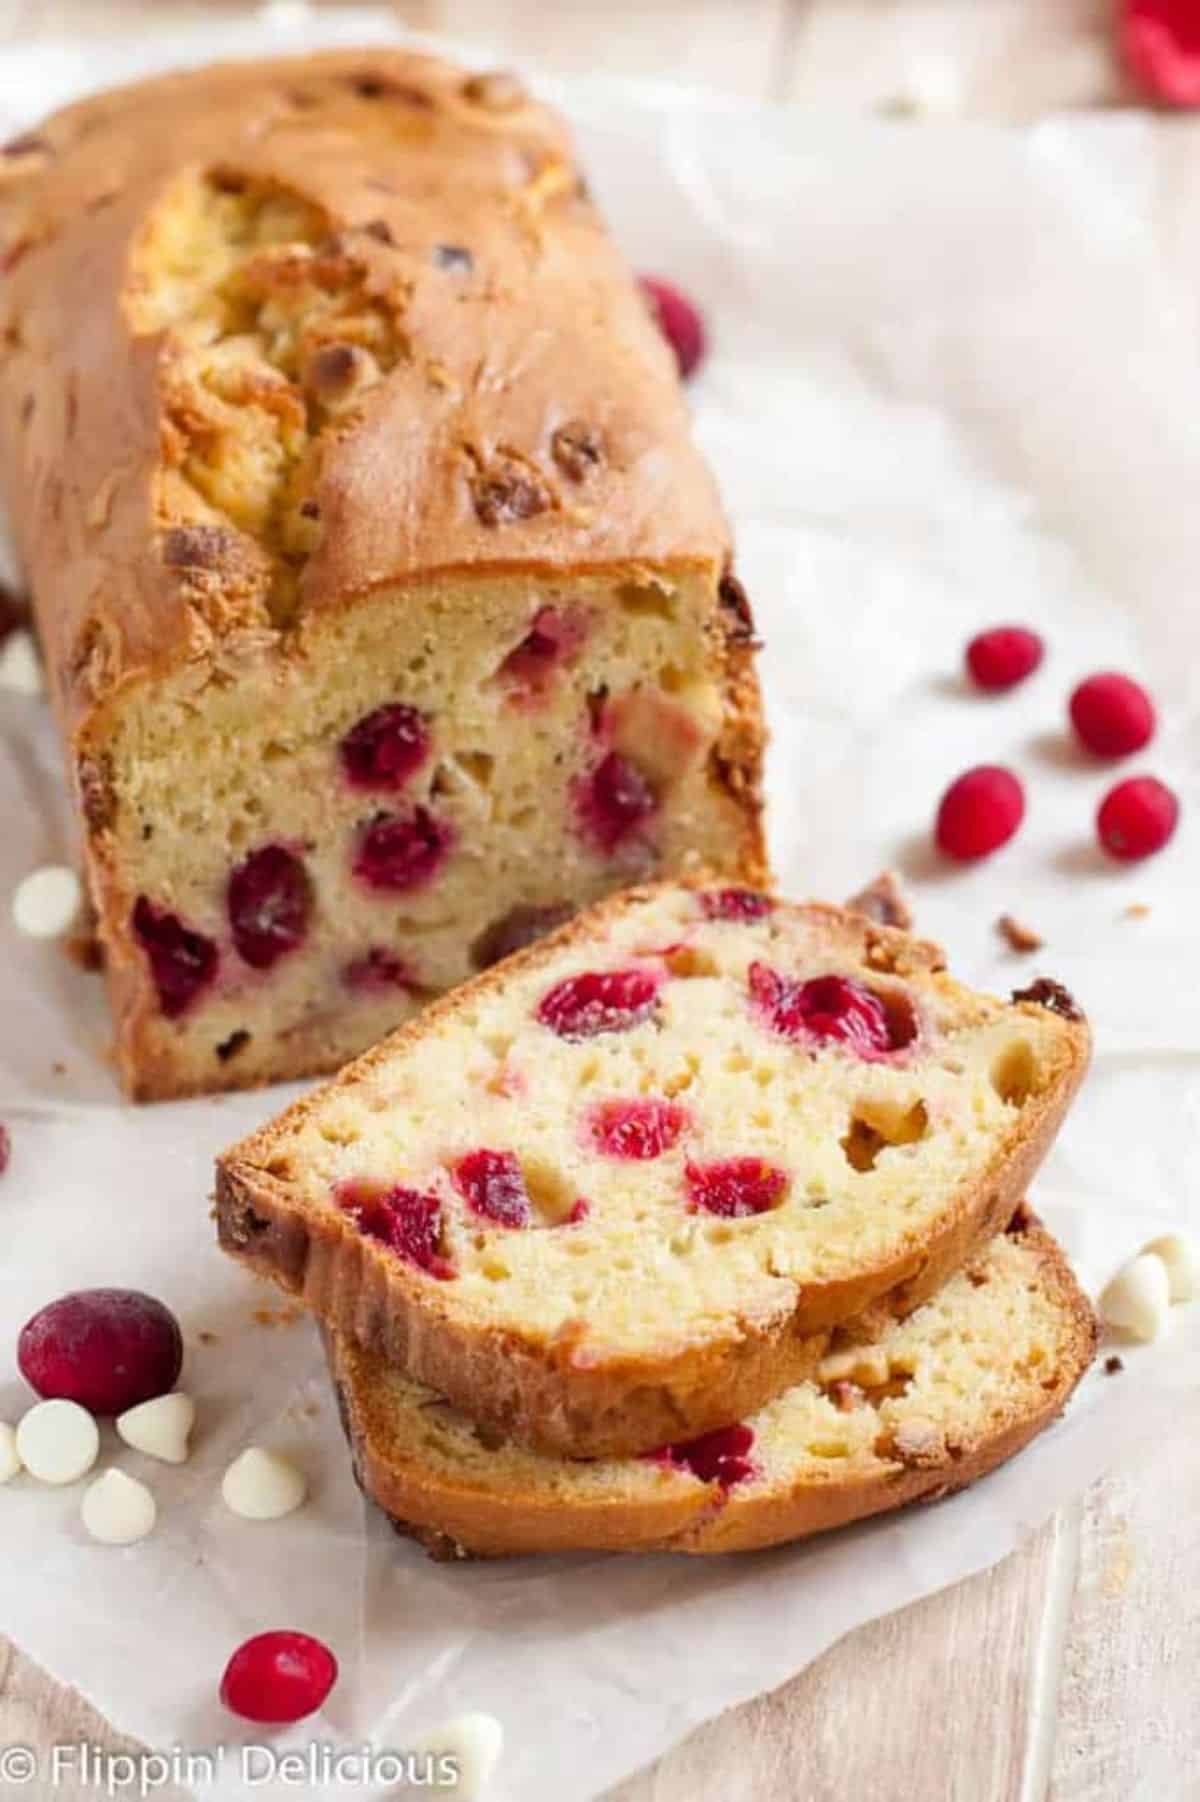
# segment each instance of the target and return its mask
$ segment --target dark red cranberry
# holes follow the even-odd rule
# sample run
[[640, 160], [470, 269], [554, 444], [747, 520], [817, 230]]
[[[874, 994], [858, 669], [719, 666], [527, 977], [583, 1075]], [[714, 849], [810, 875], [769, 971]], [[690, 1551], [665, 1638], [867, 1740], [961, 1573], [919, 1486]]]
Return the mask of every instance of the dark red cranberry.
[[217, 947], [211, 939], [185, 926], [176, 914], [157, 909], [145, 895], [138, 897], [132, 913], [132, 929], [147, 955], [162, 1011], [169, 1019], [181, 1016], [216, 977], [219, 959]]
[[420, 887], [431, 879], [446, 857], [453, 840], [452, 827], [418, 806], [410, 816], [380, 814], [361, 834], [354, 857], [353, 872], [371, 888], [389, 891], [405, 891]]
[[702, 317], [694, 305], [678, 288], [660, 279], [644, 275], [639, 278], [641, 289], [649, 301], [657, 323], [675, 353], [681, 377], [686, 380], [697, 368], [706, 351], [706, 335]]
[[1160, 851], [1173, 836], [1180, 814], [1179, 801], [1173, 791], [1153, 777], [1145, 776], [1126, 780], [1116, 785], [1102, 801], [1097, 814], [1097, 831], [1102, 846], [1109, 855], [1121, 861], [1138, 861]]
[[396, 990], [411, 990], [417, 986], [403, 960], [391, 951], [373, 946], [369, 951], [345, 965], [342, 972], [342, 980], [348, 988], [361, 993], [381, 993]]
[[521, 1167], [513, 1152], [479, 1149], [459, 1160], [454, 1169], [455, 1184], [474, 1213], [499, 1225], [513, 1229], [529, 1227], [532, 1219], [532, 1206]]
[[312, 902], [312, 886], [302, 861], [280, 845], [267, 845], [254, 852], [232, 871], [227, 888], [227, 909], [235, 947], [244, 961], [258, 970], [272, 967], [280, 958], [301, 945], [307, 934]]
[[687, 1442], [668, 1445], [643, 1456], [678, 1469], [686, 1469], [703, 1481], [717, 1483], [725, 1490], [755, 1475], [755, 1466], [748, 1456], [755, 1443], [754, 1430], [743, 1422], [711, 1431]]
[[508, 655], [500, 667], [500, 676], [526, 693], [539, 694], [544, 692], [549, 677], [559, 666], [569, 663], [579, 652], [587, 636], [586, 623], [578, 614], [547, 606], [538, 611], [526, 636]]
[[1096, 756], [1107, 758], [1117, 758], [1132, 754], [1150, 742], [1156, 727], [1155, 709], [1146, 691], [1130, 678], [1114, 672], [1104, 672], [1086, 679], [1072, 693], [1069, 705], [1071, 722], [1081, 743]]
[[364, 1234], [379, 1241], [405, 1260], [440, 1280], [447, 1280], [454, 1275], [453, 1268], [441, 1252], [443, 1225], [441, 1203], [437, 1196], [402, 1186], [387, 1188], [350, 1180], [339, 1185], [336, 1195], [339, 1204]]
[[734, 922], [751, 922], [767, 916], [774, 907], [770, 897], [760, 892], [742, 888], [731, 887], [720, 890], [705, 891], [700, 896], [702, 912], [707, 919]]
[[945, 792], [939, 805], [935, 830], [936, 842], [944, 853], [957, 861], [968, 862], [988, 856], [1009, 841], [1020, 827], [1025, 808], [1023, 788], [1016, 776], [1002, 766], [976, 766], [957, 778]]
[[1151, 98], [1178, 108], [1200, 107], [1200, 17], [1193, 0], [1124, 0], [1119, 10], [1118, 36], [1123, 56], [1132, 77]]
[[615, 750], [607, 754], [593, 772], [579, 783], [576, 799], [581, 824], [587, 836], [606, 853], [611, 853], [637, 831], [656, 811], [657, 799], [649, 781], [635, 765]]
[[743, 1218], [763, 1213], [777, 1206], [786, 1192], [789, 1182], [786, 1172], [758, 1157], [744, 1156], [720, 1160], [704, 1165], [689, 1163], [685, 1170], [690, 1212], [702, 1211], [724, 1218]]
[[382, 706], [362, 718], [341, 741], [339, 755], [344, 773], [353, 787], [375, 791], [394, 791], [401, 788], [429, 755], [430, 735], [425, 717], [415, 708], [402, 702]]
[[564, 979], [549, 990], [536, 1010], [538, 1020], [561, 1037], [570, 1040], [584, 1039], [611, 1032], [631, 1029], [646, 1020], [654, 1009], [661, 978], [655, 973], [635, 968], [597, 972], [587, 972]]
[[898, 1004], [890, 1011], [878, 995], [854, 979], [831, 974], [799, 982], [759, 962], [749, 968], [749, 986], [755, 1008], [768, 1026], [785, 1038], [841, 1041], [865, 1059], [878, 1057], [901, 1048], [915, 1036], [916, 1024], [912, 1013]]
[[618, 1159], [643, 1161], [656, 1158], [673, 1147], [691, 1122], [686, 1108], [664, 1100], [638, 1099], [599, 1102], [587, 1115], [587, 1132], [593, 1146], [604, 1155]]
[[71, 1399], [98, 1416], [118, 1415], [141, 1403], [171, 1391], [182, 1368], [183, 1344], [178, 1320], [160, 1301], [142, 1292], [111, 1287], [72, 1292], [40, 1309], [22, 1328], [18, 1342], [18, 1364], [24, 1378], [42, 1399]]
[[261, 1633], [244, 1642], [231, 1657], [220, 1683], [220, 1701], [231, 1712], [246, 1720], [265, 1725], [282, 1725], [302, 1720], [322, 1708], [338, 1677], [338, 1664], [332, 1652], [320, 1641], [304, 1633], [280, 1630]]
[[965, 655], [968, 672], [978, 687], [989, 692], [1005, 691], [1019, 684], [1039, 667], [1044, 657], [1044, 642], [1036, 632], [1021, 626], [1002, 626], [989, 629], [975, 636], [968, 644]]

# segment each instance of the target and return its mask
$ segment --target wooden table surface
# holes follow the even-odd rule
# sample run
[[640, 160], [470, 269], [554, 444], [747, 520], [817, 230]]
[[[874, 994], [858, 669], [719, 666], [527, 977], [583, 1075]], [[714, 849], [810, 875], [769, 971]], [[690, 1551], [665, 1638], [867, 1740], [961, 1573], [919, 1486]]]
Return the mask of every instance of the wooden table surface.
[[[647, 1771], [612, 1792], [611, 1802], [1051, 1802], [1199, 1802], [1200, 1779], [1200, 1435], [1180, 1433], [1136, 1469], [1100, 1483], [996, 1569], [852, 1634], [785, 1687], [711, 1723]], [[1110, 0], [402, 0], [395, 12], [413, 27], [490, 42], [516, 64], [526, 56], [563, 68], [653, 75], [784, 101], [855, 109], [916, 102], [1002, 117], [1032, 117], [1052, 107], [1106, 105], [1125, 97], [1108, 53]], [[85, 1704], [0, 1639], [0, 1745], [89, 1739], [112, 1749], [131, 1749]], [[0, 8], [0, 44], [73, 31], [137, 31], [247, 10], [190, 0], [7, 0]], [[98, 1794], [66, 1783], [53, 1793], [66, 1802]]]

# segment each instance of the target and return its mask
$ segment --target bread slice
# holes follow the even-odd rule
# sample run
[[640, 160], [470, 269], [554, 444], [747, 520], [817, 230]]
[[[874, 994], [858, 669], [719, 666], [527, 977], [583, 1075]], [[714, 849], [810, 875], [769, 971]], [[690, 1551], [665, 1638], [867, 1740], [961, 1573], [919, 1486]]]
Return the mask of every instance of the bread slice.
[[834, 907], [788, 905], [745, 890], [668, 883], [625, 892], [456, 991], [220, 1160], [216, 1201], [222, 1245], [303, 1298], [327, 1324], [358, 1339], [502, 1434], [566, 1456], [626, 1455], [748, 1415], [814, 1367], [812, 1336], [879, 1305], [890, 1315], [913, 1308], [1009, 1219], [1056, 1129], [1087, 1060], [1088, 1032], [1066, 993], [1047, 985], [1009, 1005], [952, 982], [936, 948]]
[[1095, 1319], [1055, 1241], [1034, 1221], [1021, 1218], [1012, 1234], [1001, 1234], [906, 1321], [892, 1325], [877, 1343], [831, 1349], [815, 1378], [793, 1387], [739, 1426], [635, 1460], [586, 1462], [556, 1460], [509, 1444], [495, 1446], [459, 1411], [344, 1335], [327, 1335], [327, 1351], [359, 1482], [369, 1497], [436, 1556], [489, 1556], [577, 1549], [727, 1552], [774, 1545], [963, 1487], [1013, 1455], [1057, 1415], [1086, 1369], [1095, 1347]]

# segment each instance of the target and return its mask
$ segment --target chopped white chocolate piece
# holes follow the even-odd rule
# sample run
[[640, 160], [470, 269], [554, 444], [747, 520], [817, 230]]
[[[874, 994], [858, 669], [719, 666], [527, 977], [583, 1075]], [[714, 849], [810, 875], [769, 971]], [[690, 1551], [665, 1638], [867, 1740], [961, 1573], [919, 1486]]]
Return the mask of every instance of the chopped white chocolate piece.
[[167, 1463], [182, 1464], [189, 1454], [189, 1438], [195, 1419], [195, 1404], [189, 1396], [181, 1393], [170, 1393], [142, 1403], [128, 1410], [116, 1419], [115, 1428], [121, 1439], [132, 1448]]
[[419, 1737], [413, 1751], [432, 1756], [442, 1755], [457, 1767], [457, 1776], [449, 1776], [443, 1781], [435, 1779], [429, 1786], [431, 1793], [452, 1795], [460, 1802], [480, 1802], [500, 1757], [504, 1738], [502, 1725], [496, 1717], [482, 1712], [472, 1712], [455, 1717]]
[[81, 1517], [85, 1528], [92, 1538], [102, 1543], [113, 1545], [128, 1545], [144, 1538], [154, 1529], [157, 1516], [157, 1507], [152, 1493], [145, 1485], [116, 1468], [110, 1468], [92, 1483], [85, 1492], [81, 1506]]
[[27, 630], [19, 629], [11, 633], [0, 648], [0, 688], [27, 695], [38, 695], [44, 690], [44, 679], [41, 665], [32, 636]]
[[24, 1415], [16, 1430], [16, 1450], [23, 1465], [36, 1480], [53, 1485], [65, 1485], [76, 1481], [92, 1467], [99, 1453], [99, 1432], [94, 1417], [78, 1404], [67, 1399], [50, 1399], [37, 1404]]
[[1143, 1247], [1143, 1252], [1158, 1257], [1165, 1266], [1168, 1279], [1169, 1298], [1172, 1303], [1185, 1302], [1195, 1299], [1200, 1292], [1200, 1252], [1195, 1241], [1178, 1234], [1167, 1234], [1157, 1238]]
[[1102, 1292], [1099, 1303], [1100, 1312], [1106, 1324], [1125, 1332], [1137, 1340], [1150, 1343], [1162, 1335], [1168, 1325], [1169, 1301], [1169, 1285], [1166, 1267], [1160, 1258], [1152, 1254], [1142, 1254], [1132, 1259], [1121, 1268]]
[[222, 1497], [231, 1511], [247, 1520], [274, 1520], [290, 1514], [304, 1502], [307, 1492], [306, 1479], [301, 1471], [285, 1458], [259, 1447], [249, 1447], [228, 1467], [222, 1485]]
[[31, 937], [44, 938], [61, 937], [79, 922], [83, 900], [82, 886], [76, 872], [65, 866], [48, 865], [32, 872], [21, 881], [13, 895], [12, 910], [15, 923], [20, 931]]

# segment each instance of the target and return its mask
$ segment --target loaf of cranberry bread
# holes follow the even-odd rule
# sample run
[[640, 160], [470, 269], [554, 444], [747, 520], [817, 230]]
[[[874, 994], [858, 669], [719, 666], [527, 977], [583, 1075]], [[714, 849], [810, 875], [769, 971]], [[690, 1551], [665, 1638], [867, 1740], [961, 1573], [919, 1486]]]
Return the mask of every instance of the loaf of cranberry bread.
[[1059, 1413], [1093, 1357], [1095, 1319], [1058, 1246], [1038, 1224], [1020, 1219], [1013, 1233], [999, 1235], [922, 1307], [871, 1345], [835, 1343], [812, 1378], [794, 1386], [751, 1417], [690, 1442], [667, 1444], [637, 1460], [567, 1461], [495, 1441], [438, 1395], [342, 1335], [327, 1335], [327, 1352], [358, 1479], [366, 1494], [437, 1557], [490, 1556], [585, 1549], [727, 1552], [774, 1545], [963, 1487], [1017, 1452]]
[[1049, 983], [1008, 1005], [952, 981], [936, 948], [839, 908], [789, 905], [741, 888], [675, 883], [636, 889], [609, 900], [445, 998], [220, 1160], [217, 1215], [223, 1245], [303, 1298], [328, 1325], [359, 1340], [493, 1430], [566, 1456], [618, 1456], [703, 1432], [753, 1411], [813, 1368], [813, 1335], [872, 1309], [903, 1311], [925, 1297], [1009, 1219], [1056, 1129], [1087, 1061], [1088, 1033], [1069, 996]]
[[750, 882], [765, 878], [759, 820], [760, 720], [751, 622], [711, 480], [692, 442], [672, 356], [589, 200], [563, 127], [508, 77], [475, 75], [412, 54], [372, 51], [192, 71], [84, 101], [9, 144], [0, 159], [0, 477], [27, 571], [82, 822], [125, 1084], [139, 1098], [182, 1094], [332, 1069], [491, 957], [630, 879], [711, 867]]

